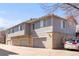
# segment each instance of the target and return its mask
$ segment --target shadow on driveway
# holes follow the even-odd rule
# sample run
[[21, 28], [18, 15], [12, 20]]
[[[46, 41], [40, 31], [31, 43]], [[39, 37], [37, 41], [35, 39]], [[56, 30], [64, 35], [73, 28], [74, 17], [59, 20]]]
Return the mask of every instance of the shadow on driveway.
[[5, 50], [0, 48], [0, 56], [6, 56], [13, 55], [17, 55], [19, 54], [9, 51]]

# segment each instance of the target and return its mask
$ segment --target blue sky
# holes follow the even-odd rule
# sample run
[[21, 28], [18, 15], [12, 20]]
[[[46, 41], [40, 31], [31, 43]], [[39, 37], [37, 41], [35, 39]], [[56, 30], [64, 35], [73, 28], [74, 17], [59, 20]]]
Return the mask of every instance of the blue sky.
[[[47, 13], [45, 12], [44, 11], [40, 6], [41, 5], [37, 4], [31, 3], [33, 4], [25, 3], [27, 4], [21, 3], [14, 4], [8, 3], [10, 4], [5, 3], [7, 4], [1, 4], [0, 2], [0, 27], [2, 27], [7, 28], [22, 22], [30, 19], [31, 18], [37, 18], [45, 15]], [[56, 14], [57, 14], [61, 16], [63, 15], [62, 11], [59, 10], [59, 12], [57, 9]]]
[[35, 18], [45, 15], [44, 11], [42, 10], [39, 4], [0, 4], [0, 27], [5, 27], [6, 28], [12, 26], [21, 22], [27, 20], [31, 18]]

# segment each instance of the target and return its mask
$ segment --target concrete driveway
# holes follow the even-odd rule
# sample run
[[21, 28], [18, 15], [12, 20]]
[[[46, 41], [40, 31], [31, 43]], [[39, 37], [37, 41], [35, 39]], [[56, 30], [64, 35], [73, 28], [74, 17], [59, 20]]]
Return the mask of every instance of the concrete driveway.
[[52, 49], [38, 48], [24, 47], [16, 46], [12, 46], [8, 45], [0, 44], [0, 56], [21, 56], [19, 55], [24, 56], [79, 56], [79, 51], [76, 51], [66, 50]]

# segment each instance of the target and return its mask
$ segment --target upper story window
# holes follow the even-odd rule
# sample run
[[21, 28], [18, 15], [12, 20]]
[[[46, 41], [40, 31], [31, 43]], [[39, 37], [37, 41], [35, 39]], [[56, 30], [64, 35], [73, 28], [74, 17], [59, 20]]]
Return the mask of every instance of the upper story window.
[[8, 34], [13, 33], [19, 31], [19, 26], [17, 26], [8, 30]]
[[43, 22], [44, 23], [42, 19], [40, 22], [40, 27], [43, 27], [44, 26]]
[[14, 32], [20, 31], [19, 30], [19, 26], [17, 26], [14, 28]]
[[35, 29], [41, 28], [40, 27], [40, 21], [39, 21], [35, 23]]
[[8, 30], [8, 34], [20, 31], [24, 29], [24, 24], [22, 24], [17, 26], [16, 26]]
[[32, 26], [33, 30], [39, 28], [40, 28], [40, 21], [33, 23]]
[[14, 29], [9, 29], [7, 32], [9, 33], [7, 34], [14, 33]]
[[23, 30], [24, 29], [24, 25], [20, 25], [20, 30]]
[[66, 24], [65, 25], [65, 21], [63, 21], [63, 28], [65, 28]]
[[52, 25], [51, 24], [51, 19], [47, 20], [44, 20], [44, 27]]
[[66, 21], [61, 20], [61, 29], [64, 29], [66, 25], [65, 22]]
[[49, 20], [41, 20], [32, 24], [32, 26], [33, 30], [39, 28], [49, 26], [51, 25], [51, 19], [47, 19]]
[[51, 20], [50, 18], [48, 21], [47, 19], [47, 26], [50, 26], [52, 21]]
[[14, 29], [11, 29], [11, 33], [14, 33]]
[[32, 27], [34, 31], [35, 28], [35, 24], [33, 22]]
[[7, 34], [10, 34], [10, 30], [6, 31], [9, 33]]

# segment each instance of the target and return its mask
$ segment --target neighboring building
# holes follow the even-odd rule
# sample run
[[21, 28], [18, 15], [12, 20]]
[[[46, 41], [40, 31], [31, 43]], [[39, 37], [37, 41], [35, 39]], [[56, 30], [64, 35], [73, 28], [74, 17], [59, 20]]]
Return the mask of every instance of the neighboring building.
[[5, 44], [6, 40], [6, 35], [4, 30], [2, 31], [0, 31], [0, 43], [1, 43]]
[[76, 37], [79, 38], [79, 25], [77, 25], [76, 28]]
[[70, 38], [74, 37], [75, 36], [75, 32], [76, 22], [74, 18], [72, 16], [67, 18], [68, 19], [65, 19], [55, 15], [46, 15], [48, 16], [44, 16], [39, 18], [32, 19], [28, 21], [22, 23], [8, 29], [7, 29], [6, 33], [7, 31], [6, 38], [6, 44], [12, 45], [27, 46], [35, 47], [44, 48], [62, 48], [63, 46], [63, 41], [69, 37]]
[[[77, 23], [75, 18], [72, 16], [71, 16], [67, 18], [68, 25], [68, 29], [67, 27], [68, 30], [67, 30], [68, 34], [71, 34], [67, 36], [69, 37], [69, 38], [76, 36], [76, 27]], [[74, 36], [73, 36], [73, 35], [74, 35]]]

